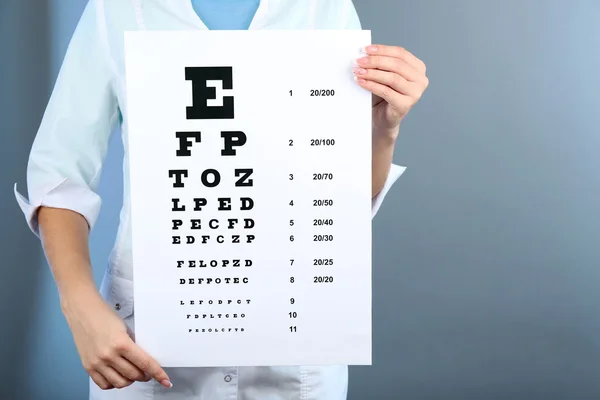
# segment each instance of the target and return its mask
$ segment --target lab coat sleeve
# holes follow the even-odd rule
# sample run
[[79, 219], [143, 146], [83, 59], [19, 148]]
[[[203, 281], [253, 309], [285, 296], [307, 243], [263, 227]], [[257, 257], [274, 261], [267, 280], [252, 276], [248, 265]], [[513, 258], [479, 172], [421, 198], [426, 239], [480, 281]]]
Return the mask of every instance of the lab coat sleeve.
[[114, 69], [109, 61], [105, 38], [98, 29], [103, 22], [95, 1], [91, 0], [85, 8], [69, 44], [52, 93], [31, 149], [27, 169], [28, 201], [14, 188], [15, 196], [31, 230], [39, 237], [37, 211], [42, 206], [72, 210], [82, 215], [87, 221], [90, 229], [94, 227], [102, 202], [96, 191], [110, 136], [119, 118], [118, 106], [113, 86]]
[[[404, 172], [407, 168], [394, 164], [392, 164], [387, 178], [382, 189], [380, 191], [372, 200], [372, 218], [374, 218], [383, 203], [384, 199], [394, 184]], [[362, 26], [355, 7], [352, 0], [339, 0], [343, 2], [342, 8], [344, 11], [342, 12], [344, 29], [361, 30]]]

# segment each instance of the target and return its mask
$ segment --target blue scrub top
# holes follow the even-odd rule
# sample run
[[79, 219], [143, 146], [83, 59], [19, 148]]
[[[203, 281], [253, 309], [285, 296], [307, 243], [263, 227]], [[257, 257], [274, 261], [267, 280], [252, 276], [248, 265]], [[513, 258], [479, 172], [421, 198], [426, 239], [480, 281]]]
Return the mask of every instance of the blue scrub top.
[[260, 0], [191, 0], [194, 9], [196, 13], [205, 25], [211, 30], [247, 30], [260, 4]]

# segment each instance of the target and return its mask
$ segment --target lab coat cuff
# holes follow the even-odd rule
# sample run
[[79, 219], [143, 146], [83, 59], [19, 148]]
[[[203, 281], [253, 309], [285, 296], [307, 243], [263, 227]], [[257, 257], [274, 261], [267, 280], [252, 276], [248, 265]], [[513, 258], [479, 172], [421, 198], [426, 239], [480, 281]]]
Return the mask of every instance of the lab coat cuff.
[[387, 178], [382, 189], [380, 191], [372, 200], [372, 218], [374, 218], [381, 206], [383, 202], [385, 197], [393, 185], [400, 177], [406, 169], [406, 167], [401, 166], [394, 164], [392, 164]]
[[87, 186], [72, 181], [67, 178], [47, 191], [41, 191], [39, 195], [34, 195], [29, 201], [17, 191], [17, 184], [14, 185], [14, 193], [17, 201], [25, 217], [30, 229], [39, 239], [40, 235], [38, 221], [38, 209], [43, 206], [62, 209], [67, 209], [81, 214], [86, 220], [91, 230], [95, 224], [101, 207], [101, 200], [99, 195], [94, 192]]

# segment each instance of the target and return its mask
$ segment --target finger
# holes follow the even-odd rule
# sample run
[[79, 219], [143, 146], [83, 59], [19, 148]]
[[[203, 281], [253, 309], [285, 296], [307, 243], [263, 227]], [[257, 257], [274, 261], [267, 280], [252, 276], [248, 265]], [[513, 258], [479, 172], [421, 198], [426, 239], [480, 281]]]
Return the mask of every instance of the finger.
[[96, 371], [90, 371], [89, 374], [92, 379], [100, 389], [105, 390], [113, 389], [114, 387], [103, 375]]
[[358, 59], [357, 62], [358, 66], [367, 69], [377, 69], [390, 72], [397, 73], [405, 79], [414, 82], [420, 80], [421, 74], [416, 71], [402, 60], [387, 56], [367, 56]]
[[394, 73], [373, 69], [355, 68], [354, 71], [357, 77], [376, 82], [389, 87], [400, 93], [414, 98], [418, 98], [420, 94], [420, 90], [415, 83], [408, 81], [399, 75]]
[[414, 69], [422, 73], [426, 73], [426, 66], [424, 62], [415, 56], [403, 47], [396, 46], [392, 46], [377, 44], [366, 46], [365, 50], [367, 54], [372, 55], [379, 55], [392, 57], [401, 59]]
[[127, 359], [141, 370], [149, 375], [162, 385], [168, 388], [172, 387], [169, 377], [156, 360], [155, 360], [132, 341], [132, 345], [122, 350], [121, 354]]
[[99, 367], [98, 372], [102, 374], [111, 385], [115, 388], [119, 389], [124, 388], [132, 384], [134, 382], [126, 378], [109, 365], [105, 364], [105, 365]]
[[388, 86], [372, 81], [363, 79], [363, 78], [356, 77], [358, 84], [369, 91], [373, 94], [380, 97], [390, 104], [394, 109], [400, 111], [409, 108], [412, 103], [414, 103], [413, 99], [409, 97], [397, 92]]
[[132, 381], [136, 381], [145, 382], [149, 380], [145, 373], [140, 369], [128, 360], [124, 358], [119, 356], [112, 360], [110, 364], [114, 369], [126, 378]]

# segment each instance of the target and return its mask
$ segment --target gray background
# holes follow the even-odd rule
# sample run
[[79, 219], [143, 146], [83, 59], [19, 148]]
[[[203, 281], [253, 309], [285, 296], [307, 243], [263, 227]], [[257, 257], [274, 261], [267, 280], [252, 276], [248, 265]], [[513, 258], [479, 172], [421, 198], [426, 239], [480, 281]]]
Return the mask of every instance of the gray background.
[[[431, 84], [425, 96], [404, 122], [394, 161], [409, 168], [394, 187], [374, 222], [374, 367], [352, 367], [349, 399], [572, 400], [600, 398], [600, 257], [598, 253], [600, 188], [600, 0], [455, 0], [354, 1], [365, 28], [373, 31], [374, 41], [404, 46], [426, 62]], [[71, 34], [85, 2], [81, 0], [0, 0], [0, 144], [1, 267], [0, 272], [0, 399], [72, 400], [87, 398], [87, 380], [59, 306], [56, 291], [38, 242], [26, 227], [11, 191], [14, 181], [25, 191], [25, 168], [30, 147]], [[123, 153], [117, 135], [111, 147], [100, 190], [104, 201], [101, 218], [91, 240], [96, 279], [101, 277], [116, 229], [121, 193], [120, 159]]]

